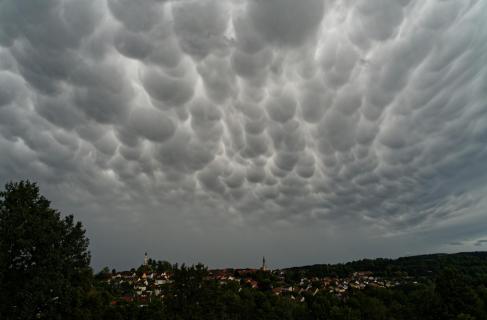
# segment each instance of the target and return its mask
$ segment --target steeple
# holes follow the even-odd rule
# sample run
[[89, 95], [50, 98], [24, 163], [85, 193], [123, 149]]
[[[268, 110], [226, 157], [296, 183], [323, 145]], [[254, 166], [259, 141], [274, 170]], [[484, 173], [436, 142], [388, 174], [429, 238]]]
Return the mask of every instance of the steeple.
[[267, 271], [265, 256], [263, 256], [261, 270], [263, 271]]
[[144, 266], [147, 266], [148, 264], [148, 256], [147, 252], [145, 252], [144, 261]]

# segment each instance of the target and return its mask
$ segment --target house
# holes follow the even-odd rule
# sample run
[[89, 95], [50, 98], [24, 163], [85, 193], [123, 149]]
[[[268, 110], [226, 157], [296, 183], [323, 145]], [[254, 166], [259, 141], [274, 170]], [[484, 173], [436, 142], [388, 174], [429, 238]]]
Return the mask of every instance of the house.
[[252, 279], [247, 279], [246, 278], [245, 283], [249, 284], [252, 288], [257, 288], [258, 286], [258, 282]]
[[275, 295], [279, 295], [283, 292], [283, 288], [281, 287], [275, 287], [277, 288], [273, 288], [272, 291]]

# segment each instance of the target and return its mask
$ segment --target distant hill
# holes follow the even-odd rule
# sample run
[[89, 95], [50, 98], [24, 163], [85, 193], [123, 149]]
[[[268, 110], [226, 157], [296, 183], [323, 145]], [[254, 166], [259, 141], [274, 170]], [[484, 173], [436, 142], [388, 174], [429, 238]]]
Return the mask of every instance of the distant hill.
[[406, 275], [416, 277], [432, 277], [438, 274], [442, 270], [446, 268], [454, 268], [466, 276], [484, 279], [487, 279], [487, 252], [462, 252], [453, 254], [442, 254], [444, 253], [422, 255], [402, 257], [397, 259], [387, 259], [383, 258], [358, 260], [352, 262], [336, 264], [319, 264], [307, 266], [295, 267], [284, 269], [288, 272], [298, 272], [310, 276], [326, 277], [327, 276], [337, 276], [342, 277], [354, 272], [365, 271], [371, 271], [376, 275], [387, 277], [388, 276]]

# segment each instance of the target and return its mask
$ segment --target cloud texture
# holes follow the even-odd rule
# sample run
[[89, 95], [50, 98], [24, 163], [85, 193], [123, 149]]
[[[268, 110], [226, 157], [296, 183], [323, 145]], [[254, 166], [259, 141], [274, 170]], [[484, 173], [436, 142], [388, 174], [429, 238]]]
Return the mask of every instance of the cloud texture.
[[[485, 237], [487, 169], [487, 3], [483, 1], [345, 0], [179, 0], [66, 0], [0, 0], [0, 180], [27, 178], [36, 180], [55, 203], [65, 211], [75, 213], [89, 228], [96, 264], [129, 265], [135, 255], [149, 248], [157, 258], [184, 260], [199, 259], [214, 265], [246, 263], [266, 252], [280, 265], [386, 254], [400, 255], [425, 250], [448, 250], [448, 244]], [[341, 242], [343, 250], [337, 250], [335, 241]]]

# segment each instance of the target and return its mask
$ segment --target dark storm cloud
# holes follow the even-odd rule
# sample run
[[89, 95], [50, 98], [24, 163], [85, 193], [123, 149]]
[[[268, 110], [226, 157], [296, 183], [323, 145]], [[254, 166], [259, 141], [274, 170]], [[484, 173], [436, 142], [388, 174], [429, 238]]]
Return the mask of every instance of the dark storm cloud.
[[[341, 1], [179, 0], [36, 1], [0, 0], [0, 176], [3, 180], [25, 178], [37, 180], [59, 207], [78, 214], [90, 230], [96, 265], [112, 262], [126, 267], [131, 258], [123, 258], [116, 246], [126, 246], [131, 254], [147, 249], [164, 251], [167, 259], [198, 259], [214, 264], [250, 263], [253, 253], [243, 243], [268, 251], [283, 243], [292, 243], [290, 251], [274, 249], [276, 264], [317, 262], [328, 253], [331, 260], [390, 253], [402, 242], [407, 242], [403, 252], [441, 249], [444, 244], [482, 245], [484, 235], [479, 227], [485, 207], [487, 144], [487, 26], [485, 2], [386, 0]], [[166, 245], [184, 234], [178, 249]], [[232, 258], [231, 247], [244, 255], [241, 259]], [[337, 240], [343, 244], [344, 252], [335, 251]], [[134, 238], [122, 240], [127, 233]]]

